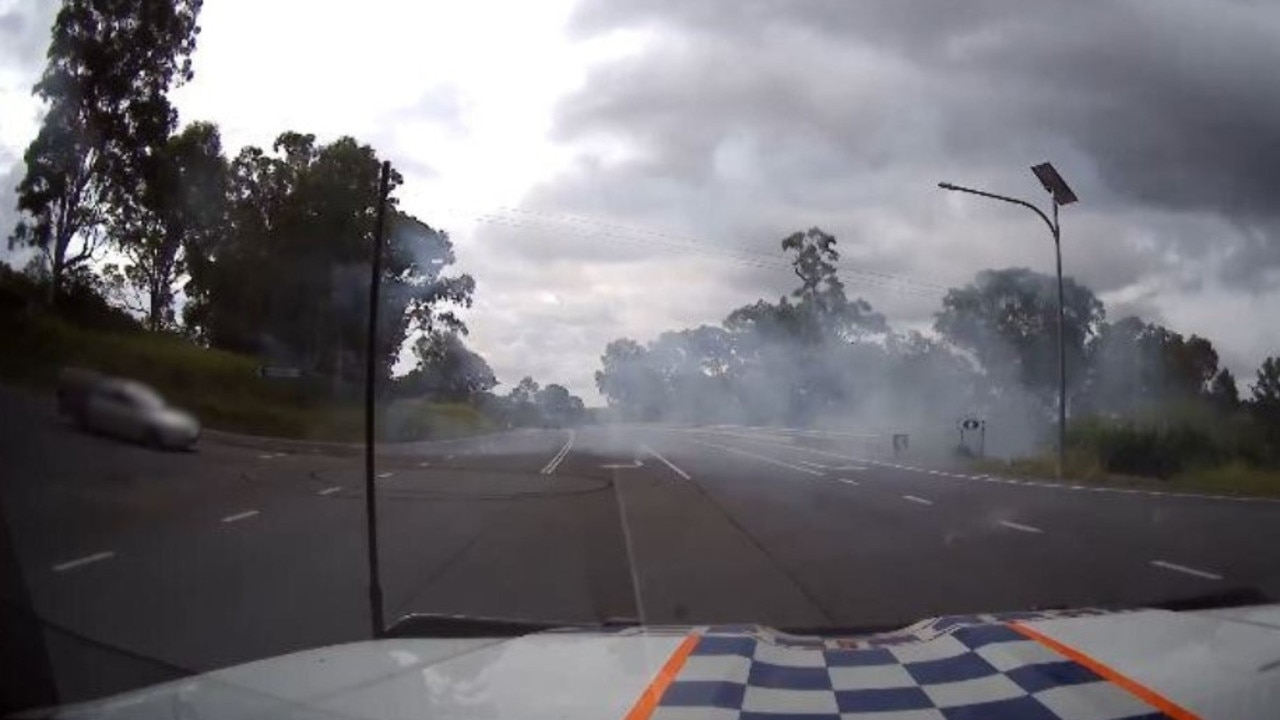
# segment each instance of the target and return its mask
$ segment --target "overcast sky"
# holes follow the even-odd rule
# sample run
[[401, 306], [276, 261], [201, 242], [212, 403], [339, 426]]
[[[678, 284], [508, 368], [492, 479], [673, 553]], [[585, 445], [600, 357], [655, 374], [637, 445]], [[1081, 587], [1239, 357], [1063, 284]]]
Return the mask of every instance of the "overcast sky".
[[[780, 237], [815, 224], [839, 237], [850, 293], [864, 296], [900, 327], [927, 328], [943, 287], [964, 283], [984, 267], [1024, 266], [1052, 273], [1052, 247], [1044, 227], [1026, 210], [937, 190], [940, 179], [1047, 202], [1028, 166], [1051, 159], [1082, 200], [1062, 212], [1065, 270], [1101, 295], [1113, 320], [1132, 313], [1211, 338], [1246, 389], [1261, 358], [1280, 352], [1280, 100], [1273, 74], [1280, 65], [1280, 5], [1262, 0], [1088, 3], [930, 2], [823, 0], [648, 0], [428, 3], [365, 0], [357, 4], [248, 0], [205, 0], [193, 82], [174, 93], [182, 121], [215, 120], [229, 149], [269, 142], [284, 129], [313, 132], [325, 142], [346, 133], [372, 144], [406, 174], [400, 195], [407, 210], [453, 234], [461, 268], [478, 279], [470, 342], [508, 384], [528, 373], [598, 400], [591, 377], [606, 342], [622, 334], [646, 341], [662, 331], [717, 321], [739, 304], [788, 291], [793, 276], [777, 262]], [[56, 2], [0, 0], [0, 222], [12, 227], [13, 186], [40, 114], [28, 91], [38, 75]]]

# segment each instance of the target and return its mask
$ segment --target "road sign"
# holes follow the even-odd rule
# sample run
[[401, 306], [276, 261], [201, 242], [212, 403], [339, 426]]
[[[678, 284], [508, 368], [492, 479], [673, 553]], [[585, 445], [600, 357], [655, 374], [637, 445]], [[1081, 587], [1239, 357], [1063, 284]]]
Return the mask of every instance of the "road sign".
[[258, 376], [271, 379], [295, 379], [301, 377], [301, 369], [294, 367], [272, 366], [260, 366], [258, 369]]

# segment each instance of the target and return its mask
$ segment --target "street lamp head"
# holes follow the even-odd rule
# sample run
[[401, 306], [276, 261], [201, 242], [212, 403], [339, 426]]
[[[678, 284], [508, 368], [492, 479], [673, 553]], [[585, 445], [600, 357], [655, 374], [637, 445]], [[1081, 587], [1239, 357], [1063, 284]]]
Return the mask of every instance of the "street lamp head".
[[1045, 190], [1052, 195], [1055, 203], [1063, 206], [1077, 202], [1078, 198], [1051, 164], [1047, 162], [1030, 167], [1032, 171], [1040, 181]]
[[953, 190], [957, 189], [956, 186], [948, 182], [939, 182], [938, 187], [945, 190]]

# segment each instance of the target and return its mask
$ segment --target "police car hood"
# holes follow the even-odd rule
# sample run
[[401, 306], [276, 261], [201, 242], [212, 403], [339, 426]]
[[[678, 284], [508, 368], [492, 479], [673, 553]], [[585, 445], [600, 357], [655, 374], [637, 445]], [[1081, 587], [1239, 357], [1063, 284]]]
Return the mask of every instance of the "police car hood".
[[738, 717], [1049, 718], [1108, 720], [1119, 718], [1276, 718], [1280, 712], [1280, 604], [1242, 608], [1180, 612], [1149, 610], [1114, 612], [1089, 610], [941, 617], [892, 632], [858, 636], [791, 635], [758, 626], [637, 627], [610, 631], [553, 630], [513, 638], [389, 639], [322, 648], [233, 667], [91, 703], [57, 709], [55, 716], [85, 718], [359, 718], [382, 720], [417, 718], [734, 718]]

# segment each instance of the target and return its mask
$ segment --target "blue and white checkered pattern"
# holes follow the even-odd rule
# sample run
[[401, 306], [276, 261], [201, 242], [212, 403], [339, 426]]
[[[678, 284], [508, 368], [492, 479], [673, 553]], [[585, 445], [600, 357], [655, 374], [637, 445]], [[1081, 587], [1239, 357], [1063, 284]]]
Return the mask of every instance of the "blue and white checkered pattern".
[[879, 720], [1051, 720], [1130, 720], [1167, 717], [1148, 704], [1085, 667], [999, 623], [950, 622], [944, 629], [936, 626], [942, 619], [891, 635], [865, 641], [870, 645], [849, 647], [849, 643], [791, 636], [782, 638], [717, 628], [707, 629], [662, 698], [653, 716], [656, 720], [681, 720], [685, 718], [875, 718]]

